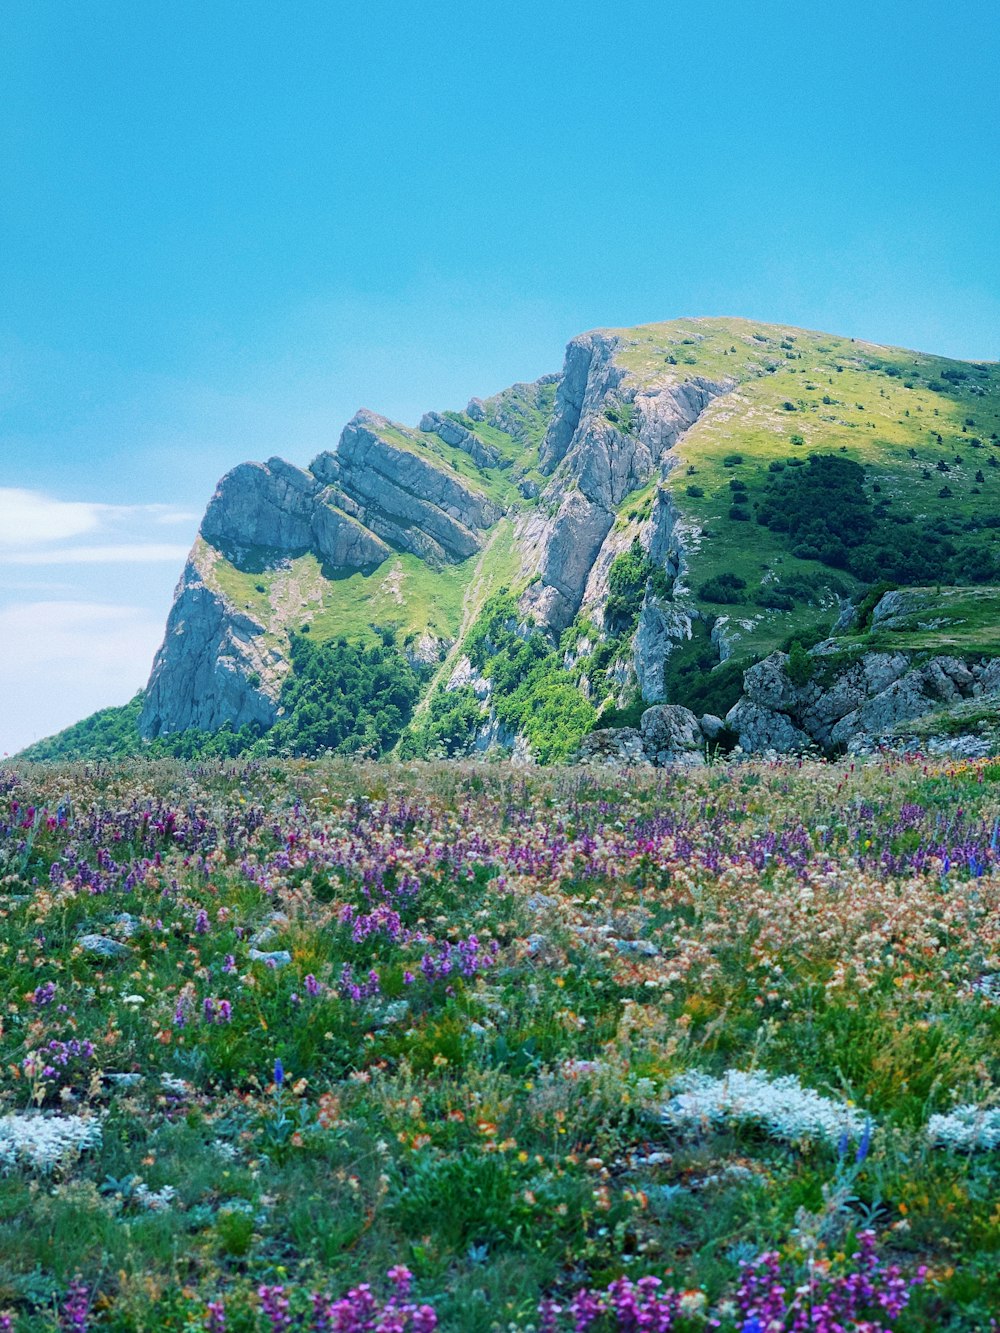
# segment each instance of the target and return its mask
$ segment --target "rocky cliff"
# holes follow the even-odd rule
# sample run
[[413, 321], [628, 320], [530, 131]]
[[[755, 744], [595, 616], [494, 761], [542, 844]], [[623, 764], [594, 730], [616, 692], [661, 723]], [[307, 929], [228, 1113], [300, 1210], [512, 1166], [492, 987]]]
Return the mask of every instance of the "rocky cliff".
[[[361, 640], [392, 631], [426, 683], [416, 722], [446, 711], [445, 694], [482, 711], [472, 747], [533, 742], [497, 689], [519, 690], [523, 717], [556, 704], [583, 736], [602, 721], [619, 724], [583, 745], [590, 758], [696, 756], [721, 735], [750, 753], [866, 745], [915, 719], [993, 695], [992, 644], [953, 645], [898, 641], [899, 626], [916, 634], [905, 594], [892, 594], [865, 611], [864, 641], [845, 646], [843, 634], [881, 563], [911, 584], [927, 569], [950, 586], [1000, 583], [995, 500], [1000, 396], [996, 369], [748, 321], [694, 319], [633, 329], [593, 331], [569, 342], [561, 372], [469, 402], [463, 411], [430, 410], [411, 428], [364, 409], [346, 425], [337, 444], [304, 467], [277, 458], [236, 466], [217, 486], [183, 576], [145, 695], [140, 728], [146, 737], [274, 722], [290, 667], [290, 635]], [[533, 666], [513, 675], [483, 657], [481, 626], [501, 595], [514, 598], [507, 627], [531, 647]], [[789, 670], [789, 639], [821, 640], [826, 636]], [[472, 663], [465, 647], [471, 634], [482, 659]], [[856, 529], [836, 522], [835, 510], [849, 511]], [[824, 507], [822, 485], [841, 487]], [[517, 653], [489, 639], [493, 655]]]

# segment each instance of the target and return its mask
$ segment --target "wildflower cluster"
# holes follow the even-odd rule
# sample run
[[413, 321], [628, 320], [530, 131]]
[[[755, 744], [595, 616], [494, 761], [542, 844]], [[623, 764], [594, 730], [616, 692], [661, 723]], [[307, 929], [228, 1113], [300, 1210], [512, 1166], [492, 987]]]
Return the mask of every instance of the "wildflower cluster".
[[621, 1330], [782, 1327], [930, 1330], [946, 1309], [954, 1333], [986, 1328], [1000, 1297], [995, 1257], [1000, 1221], [1000, 1057], [996, 1040], [1000, 967], [1000, 764], [897, 758], [857, 764], [756, 763], [629, 776], [476, 764], [398, 766], [324, 760], [8, 767], [0, 771], [0, 1156], [6, 1217], [33, 1221], [4, 1230], [4, 1298], [30, 1333], [56, 1328], [266, 1333], [275, 1328], [426, 1330], [433, 1326]]

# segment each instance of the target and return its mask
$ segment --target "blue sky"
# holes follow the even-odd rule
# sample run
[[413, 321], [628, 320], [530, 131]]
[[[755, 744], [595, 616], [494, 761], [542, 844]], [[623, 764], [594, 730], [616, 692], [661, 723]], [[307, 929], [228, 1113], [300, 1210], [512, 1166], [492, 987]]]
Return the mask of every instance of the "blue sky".
[[559, 367], [563, 343], [579, 330], [698, 314], [740, 314], [978, 359], [1000, 357], [1000, 21], [991, 3], [799, 3], [507, 0], [506, 4], [226, 0], [158, 5], [95, 0], [83, 7], [33, 0], [4, 9], [0, 153], [0, 753], [128, 696], [144, 682], [186, 549], [218, 475], [240, 460], [279, 453], [301, 463], [331, 443], [360, 404], [406, 421]]

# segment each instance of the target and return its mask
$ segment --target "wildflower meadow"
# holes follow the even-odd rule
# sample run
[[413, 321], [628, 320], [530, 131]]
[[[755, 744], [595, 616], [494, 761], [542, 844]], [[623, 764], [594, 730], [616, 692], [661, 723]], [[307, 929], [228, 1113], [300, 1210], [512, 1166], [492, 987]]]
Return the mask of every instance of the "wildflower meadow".
[[856, 763], [749, 763], [680, 770], [517, 769], [505, 763], [382, 765], [334, 760], [12, 764], [0, 770], [0, 1070], [0, 1330], [354, 1331], [499, 1333], [667, 1330], [991, 1330], [1000, 1305], [1000, 762], [939, 762], [911, 756]]

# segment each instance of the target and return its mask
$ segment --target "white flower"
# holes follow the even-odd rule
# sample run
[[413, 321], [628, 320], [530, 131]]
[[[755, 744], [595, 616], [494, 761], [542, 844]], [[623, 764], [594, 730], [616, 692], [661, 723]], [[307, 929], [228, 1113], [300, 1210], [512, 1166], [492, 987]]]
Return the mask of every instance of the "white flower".
[[967, 1104], [958, 1107], [948, 1114], [938, 1114], [931, 1116], [927, 1126], [927, 1134], [933, 1144], [966, 1151], [995, 1149], [1000, 1146], [1000, 1108], [990, 1109]]
[[0, 1118], [0, 1169], [8, 1170], [18, 1165], [33, 1167], [42, 1171], [48, 1171], [68, 1157], [99, 1145], [101, 1141], [102, 1130], [99, 1119], [72, 1115], [64, 1116], [31, 1113], [22, 1115], [10, 1115]]
[[825, 1097], [803, 1086], [795, 1076], [771, 1077], [763, 1072], [747, 1072], [731, 1070], [718, 1079], [693, 1070], [673, 1083], [675, 1094], [662, 1110], [663, 1119], [667, 1124], [691, 1128], [729, 1123], [759, 1124], [774, 1138], [794, 1143], [806, 1138], [822, 1138], [836, 1144], [844, 1133], [859, 1137], [870, 1119], [863, 1111]]
[[135, 1197], [140, 1206], [151, 1211], [162, 1210], [170, 1206], [177, 1193], [176, 1188], [168, 1184], [155, 1193], [144, 1183], [140, 1183], [135, 1190]]

